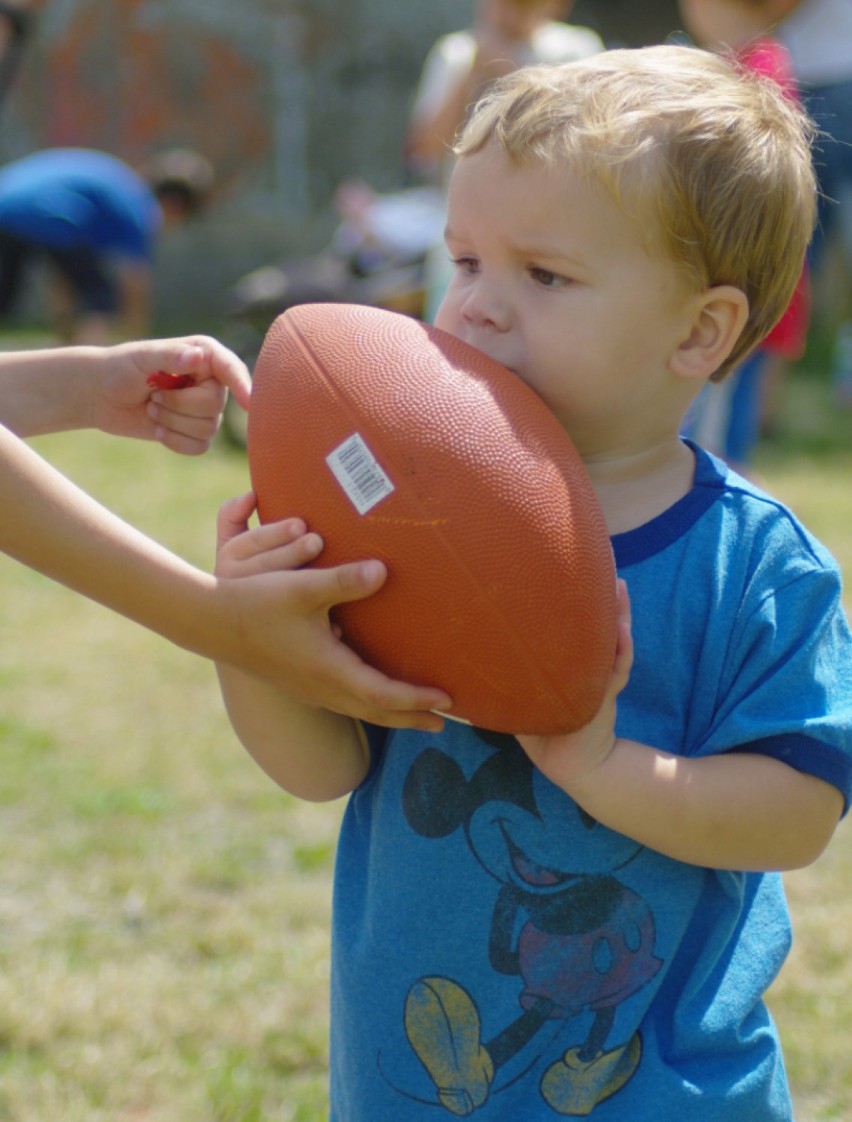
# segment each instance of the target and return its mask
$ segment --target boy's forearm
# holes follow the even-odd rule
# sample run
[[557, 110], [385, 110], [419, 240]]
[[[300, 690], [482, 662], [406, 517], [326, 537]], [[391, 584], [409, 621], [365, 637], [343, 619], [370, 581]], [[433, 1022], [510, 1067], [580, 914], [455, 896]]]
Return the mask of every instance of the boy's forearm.
[[651, 848], [686, 863], [715, 868], [763, 871], [799, 868], [814, 862], [830, 840], [843, 807], [840, 791], [819, 779], [797, 771], [772, 758], [744, 753], [731, 753], [700, 759], [681, 758], [629, 740], [617, 740], [612, 752], [596, 770], [571, 784], [568, 791], [593, 818]]
[[216, 664], [227, 712], [236, 734], [256, 763], [280, 786], [297, 797], [312, 801], [328, 801], [350, 793], [365, 777], [370, 764], [366, 739], [358, 722], [324, 709], [310, 707], [290, 698], [276, 688], [227, 665]]

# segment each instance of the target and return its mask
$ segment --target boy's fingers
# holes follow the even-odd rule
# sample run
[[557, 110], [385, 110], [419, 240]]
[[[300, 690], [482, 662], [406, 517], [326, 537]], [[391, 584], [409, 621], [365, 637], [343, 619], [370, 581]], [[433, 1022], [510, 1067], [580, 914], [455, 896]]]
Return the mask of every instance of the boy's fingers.
[[323, 567], [321, 562], [322, 540], [316, 533], [306, 533], [302, 539], [314, 553], [301, 564], [320, 557], [320, 563], [315, 567], [301, 569], [299, 574], [298, 595], [304, 611], [308, 613], [328, 613], [335, 605], [367, 598], [380, 589], [386, 578], [386, 568], [381, 562], [372, 560], [351, 563], [333, 567]]
[[627, 584], [624, 579], [619, 578], [617, 581], [617, 596], [619, 617], [629, 625], [631, 623], [632, 613], [631, 603]]
[[634, 654], [634, 650], [631, 625], [632, 619], [631, 605], [627, 586], [624, 580], [618, 579], [618, 607], [619, 608], [617, 642], [614, 672], [625, 684], [632, 667]]
[[[216, 574], [223, 577], [255, 576], [265, 574], [288, 573], [295, 580], [297, 571], [314, 561], [322, 551], [323, 543], [318, 534], [305, 532], [304, 523], [295, 519], [285, 522], [271, 524], [249, 530], [246, 524], [224, 522], [218, 526], [218, 550]], [[297, 584], [290, 584], [291, 593], [301, 598], [304, 615], [326, 610], [325, 603], [307, 578], [300, 571]]]

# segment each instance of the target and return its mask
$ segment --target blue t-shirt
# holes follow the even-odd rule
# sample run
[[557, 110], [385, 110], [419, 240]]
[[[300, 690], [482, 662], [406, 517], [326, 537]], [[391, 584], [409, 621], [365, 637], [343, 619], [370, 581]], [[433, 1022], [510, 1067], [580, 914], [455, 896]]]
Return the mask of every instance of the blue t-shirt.
[[35, 153], [0, 168], [0, 229], [34, 245], [52, 249], [69, 249], [84, 247], [113, 256], [139, 261], [150, 260], [162, 219], [161, 209], [150, 186], [122, 161], [106, 153], [84, 149], [53, 149]]
[[[696, 1122], [789, 1122], [792, 1113], [779, 1040], [762, 998], [787, 956], [791, 935], [780, 875], [709, 870], [672, 860], [602, 826], [537, 771], [513, 739], [449, 723], [443, 734], [369, 729], [375, 762], [365, 783], [352, 795], [343, 822], [336, 868], [332, 974], [331, 1117], [335, 1122], [418, 1122], [468, 1114], [485, 1122], [532, 1122], [590, 1115], [598, 1122], [653, 1122], [669, 1117]], [[735, 750], [764, 753], [838, 786], [847, 801], [852, 790], [852, 639], [840, 603], [840, 576], [835, 562], [785, 508], [698, 450], [695, 477], [690, 493], [650, 524], [612, 539], [618, 568], [630, 588], [636, 658], [629, 684], [619, 699], [617, 733], [690, 758]]]

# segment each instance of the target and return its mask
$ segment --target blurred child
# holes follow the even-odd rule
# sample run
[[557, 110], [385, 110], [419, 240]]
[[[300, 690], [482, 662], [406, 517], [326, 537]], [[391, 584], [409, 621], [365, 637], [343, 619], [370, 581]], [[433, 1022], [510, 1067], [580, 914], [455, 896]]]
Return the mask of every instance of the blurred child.
[[[597, 1121], [790, 1122], [791, 1105], [777, 1033], [763, 1000], [789, 949], [789, 923], [779, 870], [807, 865], [826, 847], [852, 792], [852, 646], [836, 563], [785, 508], [679, 435], [683, 416], [701, 386], [734, 370], [782, 314], [797, 282], [816, 210], [808, 121], [776, 85], [703, 50], [658, 47], [605, 53], [564, 67], [525, 68], [500, 82], [481, 102], [462, 134], [449, 192], [447, 244], [456, 269], [436, 322], [505, 365], [544, 398], [584, 458], [608, 524], [622, 585], [618, 646], [606, 701], [588, 726], [569, 736], [514, 738], [460, 725], [393, 732], [316, 709], [222, 667], [219, 674], [232, 723], [247, 749], [284, 788], [306, 799], [327, 799], [351, 792], [338, 847], [332, 951], [331, 1119], [418, 1122], [452, 1115], [510, 1122], [591, 1116]], [[226, 505], [220, 516], [219, 573], [252, 575], [272, 558], [295, 568], [321, 555], [321, 539], [296, 520], [248, 531], [252, 495]]]
[[[584, 58], [603, 50], [604, 44], [594, 30], [564, 23], [573, 7], [573, 0], [477, 0], [474, 27], [443, 36], [433, 45], [425, 61], [410, 118], [405, 145], [407, 161], [418, 176], [434, 183], [445, 183], [451, 166], [452, 145], [468, 111], [489, 83], [521, 66], [533, 64], [560, 64]], [[432, 320], [451, 276], [443, 243], [439, 241], [429, 256], [426, 271], [427, 293], [425, 319]]]
[[213, 170], [203, 157], [187, 150], [165, 152], [153, 157], [142, 176], [108, 153], [76, 148], [60, 148], [33, 153], [0, 168], [0, 316], [8, 315], [18, 296], [26, 269], [34, 256], [46, 259], [52, 268], [53, 324], [64, 342], [104, 344], [116, 338], [138, 338], [150, 330], [151, 270], [156, 243], [161, 230], [184, 222], [204, 207], [212, 187]]
[[535, 64], [558, 64], [586, 57], [603, 49], [601, 38], [592, 29], [565, 24], [574, 0], [477, 0], [475, 26], [442, 37], [433, 45], [425, 61], [410, 119], [406, 146], [409, 157], [420, 167], [444, 167], [451, 154], [453, 142], [467, 112], [489, 83], [521, 66]]
[[795, 76], [806, 108], [819, 129], [815, 150], [815, 166], [820, 186], [818, 224], [809, 257], [815, 275], [822, 274], [817, 309], [823, 327], [836, 333], [832, 369], [833, 390], [837, 405], [852, 410], [852, 0], [784, 0], [787, 12], [776, 33], [789, 51]]
[[[686, 433], [710, 450], [722, 456], [738, 470], [748, 470], [762, 430], [775, 422], [782, 383], [788, 362], [801, 357], [806, 347], [810, 307], [808, 275], [805, 269], [785, 313], [763, 341], [722, 385], [701, 393], [688, 419]], [[708, 49], [733, 52], [739, 63], [778, 82], [788, 97], [798, 97], [790, 60], [786, 49], [770, 33], [791, 6], [791, 0], [679, 0], [680, 12], [687, 29], [699, 45]]]

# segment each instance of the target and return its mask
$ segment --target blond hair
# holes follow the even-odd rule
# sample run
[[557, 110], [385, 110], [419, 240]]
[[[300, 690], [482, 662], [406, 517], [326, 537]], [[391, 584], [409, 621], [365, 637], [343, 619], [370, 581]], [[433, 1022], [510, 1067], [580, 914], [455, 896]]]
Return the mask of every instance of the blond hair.
[[719, 380], [765, 337], [783, 313], [796, 287], [815, 221], [816, 187], [810, 152], [813, 129], [807, 118], [773, 81], [744, 70], [731, 59], [688, 47], [665, 46], [606, 52], [572, 64], [522, 69], [495, 84], [477, 105], [454, 149], [460, 157], [476, 152], [491, 141], [499, 144], [513, 162], [559, 162], [605, 187], [620, 207], [637, 219], [651, 253], [665, 253], [678, 263], [697, 291], [725, 283], [741, 289], [749, 300], [749, 318], [732, 353], [713, 378]]

